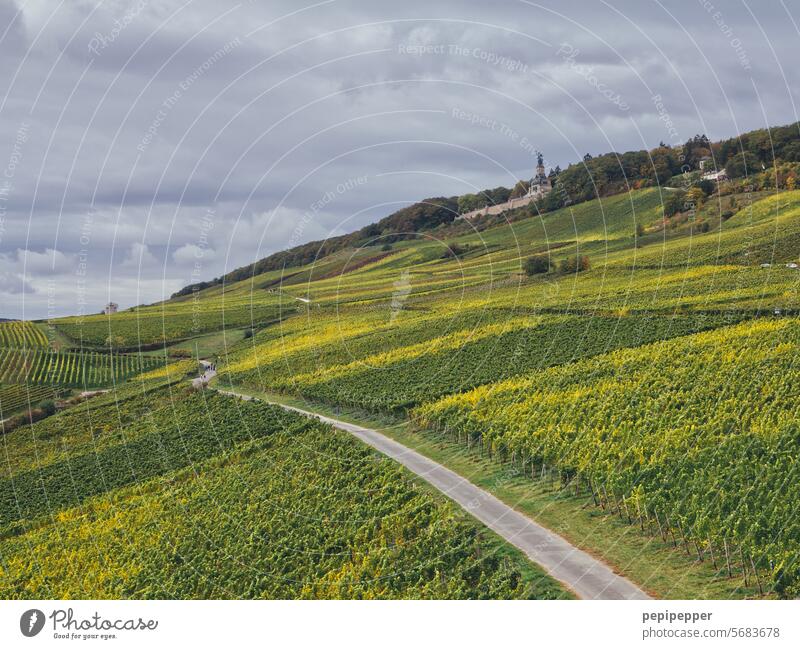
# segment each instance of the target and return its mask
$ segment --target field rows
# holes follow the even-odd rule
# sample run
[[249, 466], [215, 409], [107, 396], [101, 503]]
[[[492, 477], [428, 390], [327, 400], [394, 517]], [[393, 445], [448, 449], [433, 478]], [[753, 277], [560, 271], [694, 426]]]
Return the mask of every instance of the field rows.
[[[349, 436], [313, 420], [262, 404], [180, 389], [125, 401], [126, 422], [115, 431], [93, 427], [90, 436], [104, 443], [97, 453], [68, 452], [59, 434], [70, 435], [70, 427], [47, 423], [57, 453], [32, 466], [27, 459], [0, 483], [0, 515], [7, 523], [1, 543], [0, 598], [86, 597], [121, 598], [556, 598], [566, 596], [556, 583], [515, 556], [497, 552], [490, 538], [453, 505], [418, 487], [404, 470]], [[41, 434], [38, 425], [10, 434], [23, 442]], [[159, 404], [142, 417], [150, 404]]]
[[27, 408], [35, 405], [43, 400], [53, 398], [54, 395], [52, 387], [44, 385], [0, 385], [0, 419], [7, 417], [10, 414]]
[[12, 321], [10, 322], [0, 322], [0, 347], [19, 349], [29, 349], [34, 348], [47, 347], [48, 341], [44, 331], [35, 324], [29, 321]]
[[164, 363], [158, 359], [142, 356], [122, 354], [105, 354], [87, 351], [77, 352], [56, 352], [45, 350], [28, 350], [0, 349], [0, 382], [7, 383], [56, 385], [70, 387], [101, 386], [124, 380], [149, 369], [153, 369]]
[[561, 479], [590, 485], [597, 498], [623, 504], [632, 517], [650, 520], [695, 544], [699, 553], [719, 556], [733, 548], [768, 580], [771, 589], [785, 595], [800, 593], [800, 466], [795, 459], [800, 455], [800, 405], [800, 374], [796, 362], [800, 341], [800, 321], [793, 318], [755, 321], [634, 349], [622, 350], [522, 377], [492, 384], [421, 406], [415, 413], [421, 424], [447, 431], [502, 457], [512, 457], [535, 473], [548, 467], [557, 470]]
[[188, 338], [212, 331], [249, 326], [259, 327], [279, 321], [286, 308], [291, 313], [296, 312], [295, 300], [289, 300], [283, 307], [280, 297], [263, 290], [256, 298], [256, 303], [248, 302], [242, 298], [209, 300], [200, 303], [184, 302], [162, 308], [152, 307], [105, 316], [90, 316], [79, 318], [64, 318], [54, 321], [54, 326], [77, 345], [107, 346], [110, 342], [116, 347], [131, 349], [143, 346], [154, 346]]
[[389, 348], [386, 335], [380, 338], [388, 350], [377, 354], [356, 355], [365, 346], [374, 350], [377, 336], [342, 344], [342, 356], [353, 359], [342, 364], [333, 364], [331, 350], [327, 350], [324, 367], [306, 372], [298, 371], [302, 360], [286, 356], [278, 363], [241, 371], [236, 364], [223, 373], [232, 383], [299, 394], [326, 402], [380, 410], [402, 410], [483, 384], [595, 355], [617, 348], [631, 347], [721, 326], [730, 320], [714, 316], [638, 316], [604, 317], [551, 316], [513, 318], [454, 332], [420, 343]]

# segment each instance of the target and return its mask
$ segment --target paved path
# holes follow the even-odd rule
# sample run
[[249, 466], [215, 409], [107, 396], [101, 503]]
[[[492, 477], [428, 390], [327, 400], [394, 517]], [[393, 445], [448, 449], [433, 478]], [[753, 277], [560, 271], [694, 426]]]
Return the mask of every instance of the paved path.
[[212, 365], [210, 362], [203, 360], [198, 361], [203, 367], [203, 373], [192, 380], [192, 386], [196, 388], [202, 387], [208, 384], [211, 379], [217, 374], [216, 370], [212, 369]]
[[[374, 430], [281, 404], [275, 404], [289, 410], [313, 417], [351, 434], [404, 466], [425, 480], [520, 550], [582, 599], [650, 599], [648, 595], [627, 579], [616, 574], [605, 564], [573, 546], [566, 540], [520, 513], [456, 473]], [[249, 400], [252, 396], [219, 389], [221, 393]]]

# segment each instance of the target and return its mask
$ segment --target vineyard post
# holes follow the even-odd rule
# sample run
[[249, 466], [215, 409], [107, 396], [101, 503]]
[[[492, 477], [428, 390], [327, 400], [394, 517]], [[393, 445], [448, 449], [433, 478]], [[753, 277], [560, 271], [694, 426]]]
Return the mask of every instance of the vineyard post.
[[739, 547], [740, 556], [745, 587], [749, 587], [748, 578], [748, 573], [744, 557], [743, 549], [741, 545]]
[[699, 561], [702, 563], [704, 559], [703, 560], [703, 555], [701, 549], [698, 542], [696, 538], [693, 538], [693, 542], [695, 546], [698, 556]]
[[673, 542], [673, 548], [678, 546], [676, 537], [674, 533], [674, 529], [669, 519], [668, 514], [665, 514], [666, 521], [668, 530]]
[[685, 550], [687, 554], [687, 557], [691, 555], [685, 533], [684, 533], [680, 519], [678, 519], [678, 526], [683, 542]]
[[657, 510], [654, 511], [654, 512], [659, 531], [659, 533], [662, 539], [662, 541], [666, 542], [666, 537], [663, 530]]
[[729, 555], [727, 540], [726, 538], [723, 538], [723, 545], [724, 549], [727, 568], [728, 578], [732, 577], [732, 573]]
[[590, 490], [595, 507], [596, 506], [598, 506], [598, 500], [594, 485], [591, 480], [591, 478], [588, 478], [588, 486]]
[[763, 595], [764, 593], [758, 572], [754, 562], [752, 554], [751, 553], [749, 557], [751, 566], [757, 582], [760, 594]]
[[713, 566], [714, 566], [715, 570], [718, 568], [717, 565], [715, 558], [712, 541], [711, 540], [710, 535], [707, 535], [708, 545], [711, 558]]

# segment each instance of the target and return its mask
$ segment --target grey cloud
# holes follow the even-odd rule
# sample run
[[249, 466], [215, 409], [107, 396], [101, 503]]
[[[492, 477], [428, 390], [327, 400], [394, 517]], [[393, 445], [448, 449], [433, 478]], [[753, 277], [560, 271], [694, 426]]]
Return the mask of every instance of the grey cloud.
[[[799, 72], [793, 64], [798, 35], [786, 12], [800, 13], [792, 6], [717, 2], [725, 29], [698, 3], [585, 2], [503, 0], [494, 3], [430, 2], [377, 3], [343, 0], [305, 10], [295, 0], [243, 3], [196, 0], [180, 11], [182, 0], [151, 0], [126, 21], [140, 0], [62, 3], [54, 15], [51, 3], [26, 2], [18, 19], [11, 22], [21, 4], [0, 0], [0, 25], [10, 25], [0, 45], [5, 64], [0, 73], [0, 174], [12, 156], [19, 124], [31, 124], [7, 199], [1, 250], [4, 304], [11, 315], [48, 316], [47, 295], [56, 281], [58, 313], [73, 309], [75, 255], [84, 255], [91, 270], [90, 298], [99, 306], [110, 297], [124, 305], [159, 300], [190, 280], [202, 216], [214, 208], [216, 223], [201, 265], [205, 280], [289, 245], [354, 229], [414, 200], [506, 184], [531, 173], [532, 152], [494, 131], [452, 118], [456, 107], [504, 122], [543, 151], [551, 164], [567, 165], [585, 152], [623, 151], [657, 144], [668, 137], [652, 103], [651, 93], [660, 93], [683, 139], [703, 131], [716, 138], [763, 126], [762, 102], [770, 125], [793, 122]], [[568, 65], [559, 49], [564, 42], [579, 50], [575, 60], [626, 101], [630, 109], [622, 112]], [[307, 219], [309, 207], [338, 183], [365, 174], [369, 180]], [[17, 248], [58, 256], [61, 274], [48, 273], [47, 259], [29, 255], [25, 279], [19, 276]], [[400, 52], [400, 45], [447, 45], [444, 51], [415, 55]], [[93, 53], [88, 46], [98, 34], [108, 38], [122, 21], [126, 26]], [[751, 70], [744, 68], [732, 40], [746, 53]]]

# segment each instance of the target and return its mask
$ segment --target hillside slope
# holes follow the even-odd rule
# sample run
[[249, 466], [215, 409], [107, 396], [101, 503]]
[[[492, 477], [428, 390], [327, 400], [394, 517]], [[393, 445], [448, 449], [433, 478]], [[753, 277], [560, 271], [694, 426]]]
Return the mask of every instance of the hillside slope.
[[[800, 279], [794, 242], [800, 222], [800, 191], [757, 196], [735, 195], [739, 210], [723, 218], [720, 200], [711, 197], [694, 221], [672, 226], [665, 220], [659, 190], [645, 189], [454, 237], [445, 241], [406, 241], [386, 257], [339, 276], [284, 287], [284, 294], [306, 298], [298, 313], [228, 350], [220, 377], [223, 384], [301, 396], [316, 402], [412, 416], [433, 429], [445, 429], [471, 448], [516, 464], [524, 473], [556, 473], [562, 487], [584, 492], [598, 505], [626, 511], [652, 533], [683, 539], [696, 556], [717, 566], [715, 580], [728, 578], [718, 559], [727, 553], [732, 571], [760, 590], [785, 595], [797, 592], [800, 554], [789, 519], [800, 501], [792, 466], [784, 460], [800, 456], [800, 440], [795, 434], [797, 370], [793, 362]], [[526, 258], [547, 254], [554, 271], [528, 276], [520, 270]], [[576, 255], [588, 256], [588, 270], [569, 265]], [[246, 282], [231, 291], [247, 291]]]

